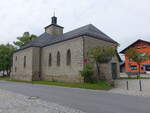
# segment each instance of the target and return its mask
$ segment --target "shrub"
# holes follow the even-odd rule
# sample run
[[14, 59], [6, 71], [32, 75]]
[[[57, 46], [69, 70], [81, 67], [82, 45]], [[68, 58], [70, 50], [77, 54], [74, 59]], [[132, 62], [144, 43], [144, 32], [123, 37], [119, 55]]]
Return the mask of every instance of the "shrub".
[[87, 64], [86, 66], [85, 64], [85, 66], [81, 72], [80, 71], [81, 76], [85, 77], [84, 78], [84, 82], [93, 82], [92, 76], [94, 72], [92, 66], [91, 66]]

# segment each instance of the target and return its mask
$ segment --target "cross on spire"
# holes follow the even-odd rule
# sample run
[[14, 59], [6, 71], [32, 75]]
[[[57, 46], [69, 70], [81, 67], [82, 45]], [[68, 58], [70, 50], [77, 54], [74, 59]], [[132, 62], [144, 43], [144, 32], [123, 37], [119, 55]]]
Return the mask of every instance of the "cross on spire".
[[53, 16], [55, 17], [55, 10], [54, 8]]

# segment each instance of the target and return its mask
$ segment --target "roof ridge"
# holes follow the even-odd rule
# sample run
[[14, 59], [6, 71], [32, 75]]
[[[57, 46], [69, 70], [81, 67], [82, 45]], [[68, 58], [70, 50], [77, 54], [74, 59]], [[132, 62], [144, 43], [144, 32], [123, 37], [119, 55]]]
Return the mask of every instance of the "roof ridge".
[[87, 24], [83, 26], [77, 28], [64, 33], [65, 34], [69, 33], [73, 31], [74, 31], [85, 28], [87, 27], [87, 28], [91, 25], [93, 24]]
[[150, 42], [142, 39], [138, 39], [132, 43], [125, 48], [121, 51], [120, 52], [120, 53], [124, 53], [124, 51], [125, 51], [130, 47], [136, 43], [140, 41], [147, 42], [145, 43], [150, 43]]
[[78, 28], [74, 29], [63, 34], [58, 36], [54, 36], [49, 34], [45, 32], [39, 36], [35, 39], [26, 44], [19, 49], [22, 49], [33, 46], [39, 47], [43, 47], [54, 43], [58, 43], [58, 42], [71, 39], [81, 36], [85, 35], [97, 38], [102, 40], [109, 41], [109, 42], [119, 44], [111, 38], [105, 34], [100, 30], [92, 24], [89, 24], [82, 26]]

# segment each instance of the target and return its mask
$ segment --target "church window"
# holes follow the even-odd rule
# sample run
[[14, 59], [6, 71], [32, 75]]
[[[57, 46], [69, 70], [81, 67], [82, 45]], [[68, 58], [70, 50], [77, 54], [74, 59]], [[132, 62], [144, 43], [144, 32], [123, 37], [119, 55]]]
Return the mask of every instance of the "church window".
[[17, 67], [15, 67], [15, 72], [17, 72]]
[[24, 69], [26, 66], [26, 56], [24, 56]]
[[17, 55], [15, 58], [16, 62], [17, 60]]
[[57, 66], [60, 66], [60, 52], [58, 50], [57, 55]]
[[48, 65], [51, 66], [52, 64], [52, 56], [50, 52], [49, 57]]
[[67, 65], [71, 65], [71, 53], [70, 49], [68, 50], [67, 51], [66, 63]]

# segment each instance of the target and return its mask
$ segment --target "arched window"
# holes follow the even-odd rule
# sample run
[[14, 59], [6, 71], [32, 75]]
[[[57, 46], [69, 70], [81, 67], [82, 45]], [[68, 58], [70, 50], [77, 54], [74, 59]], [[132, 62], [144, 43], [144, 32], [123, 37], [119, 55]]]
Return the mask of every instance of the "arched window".
[[67, 50], [66, 63], [67, 65], [71, 65], [71, 53], [70, 49], [68, 50]]
[[48, 65], [51, 66], [52, 64], [52, 56], [50, 52], [49, 56]]
[[17, 61], [17, 55], [15, 58], [15, 61]]
[[26, 66], [26, 56], [24, 56], [24, 69]]
[[60, 52], [58, 50], [57, 55], [57, 66], [60, 66]]
[[15, 67], [15, 72], [17, 72], [17, 67]]

